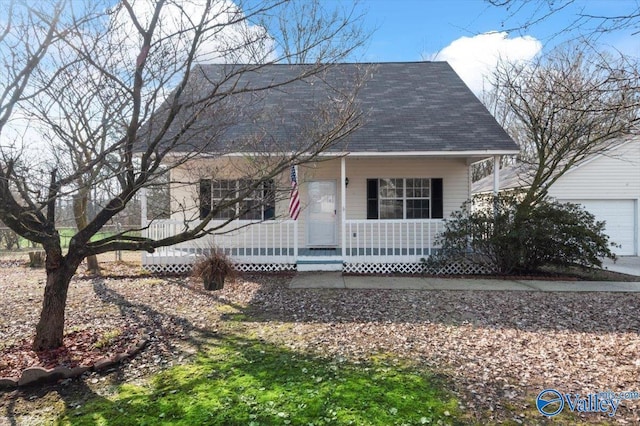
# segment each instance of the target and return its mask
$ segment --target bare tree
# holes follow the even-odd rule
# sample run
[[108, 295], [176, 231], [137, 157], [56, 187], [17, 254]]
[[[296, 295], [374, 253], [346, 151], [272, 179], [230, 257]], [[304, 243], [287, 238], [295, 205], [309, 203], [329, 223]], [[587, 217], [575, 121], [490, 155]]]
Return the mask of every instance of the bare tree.
[[0, 53], [2, 57], [2, 63], [0, 69], [0, 136], [11, 118], [18, 103], [31, 94], [29, 86], [30, 80], [51, 46], [58, 38], [58, 28], [61, 12], [65, 4], [64, 0], [53, 4], [38, 4], [31, 6], [11, 0], [2, 5], [7, 15], [0, 22]]
[[640, 27], [640, 7], [637, 2], [627, 2], [623, 5], [626, 12], [617, 14], [599, 13], [592, 12], [588, 2], [576, 2], [576, 0], [487, 0], [491, 5], [506, 8], [509, 13], [509, 18], [521, 17], [522, 21], [510, 29], [515, 30], [526, 29], [536, 25], [557, 14], [574, 7], [576, 11], [566, 23], [566, 27], [557, 29], [558, 33], [579, 31], [582, 37], [587, 37], [591, 39], [597, 39], [601, 34], [623, 30], [630, 30], [636, 35]]
[[[36, 130], [42, 139], [50, 142], [45, 147], [58, 166], [57, 173], [60, 178], [74, 177], [75, 181], [69, 183], [64, 189], [71, 194], [73, 202], [73, 216], [78, 230], [84, 229], [90, 221], [89, 208], [92, 194], [100, 186], [104, 193], [104, 181], [109, 179], [109, 167], [112, 163], [107, 160], [96, 163], [92, 161], [102, 155], [111, 144], [114, 128], [123, 128], [129, 111], [123, 102], [126, 98], [124, 90], [113, 85], [110, 78], [98, 72], [79, 55], [65, 44], [60, 43], [52, 48], [47, 69], [36, 73], [34, 77], [34, 84], [42, 89], [34, 96], [27, 100], [25, 113], [29, 119], [42, 124]], [[91, 255], [86, 258], [88, 269], [95, 274], [100, 272], [96, 255]], [[109, 65], [103, 62], [113, 59], [102, 55], [91, 58], [105, 68]], [[50, 74], [52, 69], [57, 73], [53, 81]], [[90, 34], [84, 34], [86, 43]], [[83, 173], [76, 173], [80, 170], [87, 170]], [[86, 167], [93, 162], [93, 167]]]
[[494, 90], [510, 134], [521, 147], [519, 161], [528, 165], [525, 180], [530, 186], [521, 205], [524, 209], [535, 204], [547, 195], [550, 186], [572, 167], [590, 156], [608, 151], [616, 141], [617, 137], [629, 134], [636, 130], [640, 101], [638, 91], [640, 81], [628, 59], [599, 53], [589, 48], [580, 48], [572, 45], [559, 48], [531, 63], [512, 64], [502, 63], [494, 74]]
[[[238, 202], [294, 165], [317, 159], [319, 154], [333, 147], [360, 124], [360, 115], [355, 100], [360, 74], [325, 79], [335, 63], [342, 61], [363, 41], [359, 23], [349, 11], [327, 12], [322, 1], [314, 0], [313, 14], [303, 19], [310, 24], [293, 34], [269, 23], [287, 23], [302, 19], [290, 14], [303, 8], [291, 8], [292, 0], [264, 0], [243, 5], [224, 0], [204, 0], [200, 3], [163, 0], [154, 2], [125, 0], [113, 6], [97, 4], [95, 20], [80, 19], [70, 13], [74, 26], [65, 32], [54, 29], [50, 37], [59, 37], [62, 43], [30, 89], [39, 96], [33, 116], [47, 129], [48, 143], [59, 157], [72, 158], [67, 167], [54, 166], [38, 175], [19, 151], [4, 149], [0, 166], [0, 219], [25, 238], [41, 244], [46, 252], [46, 285], [42, 309], [33, 344], [35, 351], [62, 346], [67, 288], [80, 263], [87, 257], [115, 250], [144, 250], [148, 251], [212, 234], [211, 222], [217, 211]], [[99, 232], [142, 189], [159, 183], [177, 167], [207, 152], [220, 156], [232, 151], [269, 150], [269, 143], [279, 147], [280, 156], [266, 156], [247, 170], [246, 186], [199, 218], [185, 219], [183, 229], [175, 235], [153, 240], [128, 231], [101, 238]], [[318, 95], [315, 111], [296, 127], [279, 126], [279, 132], [290, 131], [285, 139], [262, 129], [238, 138], [233, 147], [222, 144], [222, 137], [232, 126], [251, 119], [249, 111], [286, 124], [281, 110], [262, 111], [258, 106], [265, 93], [275, 89], [284, 94], [290, 85], [313, 83]], [[71, 194], [79, 195], [102, 182], [114, 192], [107, 203], [92, 218], [81, 224], [64, 254], [55, 222], [56, 199]], [[252, 84], [252, 77], [271, 64], [301, 60], [308, 60], [310, 64], [293, 68], [279, 78]], [[212, 71], [202, 62], [225, 62], [230, 64]]]

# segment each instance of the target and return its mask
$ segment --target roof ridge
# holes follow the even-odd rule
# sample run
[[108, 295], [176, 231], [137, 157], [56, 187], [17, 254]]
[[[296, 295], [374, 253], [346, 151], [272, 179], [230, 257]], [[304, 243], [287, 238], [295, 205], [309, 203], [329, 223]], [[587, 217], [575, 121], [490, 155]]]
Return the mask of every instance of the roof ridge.
[[[373, 61], [369, 62], [348, 62], [322, 63], [321, 65], [335, 66], [346, 65], [401, 65], [424, 64], [448, 64], [447, 61], [438, 60], [436, 61], [385, 61], [377, 62]], [[269, 63], [265, 64], [251, 63], [199, 63], [195, 66], [254, 66], [258, 67], [279, 66], [286, 66], [290, 67], [301, 66], [317, 66], [317, 63], [298, 63], [294, 64], [284, 63]]]

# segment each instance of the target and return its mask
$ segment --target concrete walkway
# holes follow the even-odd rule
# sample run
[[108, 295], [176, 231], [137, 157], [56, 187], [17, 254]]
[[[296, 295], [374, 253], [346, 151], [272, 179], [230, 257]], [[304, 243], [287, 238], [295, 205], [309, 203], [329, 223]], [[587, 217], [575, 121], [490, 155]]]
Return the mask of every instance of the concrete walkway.
[[468, 290], [491, 291], [545, 291], [568, 292], [640, 292], [640, 282], [562, 281], [520, 280], [474, 279], [463, 279], [403, 277], [349, 276], [344, 276], [339, 272], [307, 272], [297, 274], [290, 283], [290, 288], [335, 288], [358, 289], [402, 289], [425, 290]]

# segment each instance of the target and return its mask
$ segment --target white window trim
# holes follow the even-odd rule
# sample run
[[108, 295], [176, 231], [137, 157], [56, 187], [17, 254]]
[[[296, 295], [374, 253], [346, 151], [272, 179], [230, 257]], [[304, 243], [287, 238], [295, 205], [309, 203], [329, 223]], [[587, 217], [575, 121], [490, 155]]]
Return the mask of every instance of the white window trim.
[[[378, 220], [407, 220], [407, 200], [429, 200], [429, 218], [414, 218], [410, 220], [431, 219], [432, 213], [432, 202], [433, 198], [432, 194], [433, 186], [432, 182], [433, 178], [419, 177], [397, 178], [399, 177], [379, 177], [378, 179]], [[381, 218], [381, 200], [398, 200], [398, 198], [383, 198], [381, 194], [381, 180], [402, 180], [402, 218]], [[429, 182], [429, 197], [415, 197], [407, 198], [407, 179], [427, 179]]]

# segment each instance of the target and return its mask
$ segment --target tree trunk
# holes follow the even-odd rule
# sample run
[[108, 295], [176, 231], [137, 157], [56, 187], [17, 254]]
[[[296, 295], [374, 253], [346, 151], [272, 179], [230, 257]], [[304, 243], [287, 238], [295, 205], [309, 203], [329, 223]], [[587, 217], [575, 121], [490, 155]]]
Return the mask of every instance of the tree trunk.
[[[47, 255], [47, 278], [42, 309], [39, 321], [36, 328], [36, 334], [32, 346], [33, 351], [39, 351], [58, 348], [63, 345], [63, 341], [65, 318], [65, 311], [67, 299], [67, 295], [70, 282], [78, 266], [81, 262], [83, 258], [67, 259], [49, 252]], [[56, 256], [58, 259], [51, 259]]]
[[[77, 228], [80, 230], [84, 229], [88, 224], [87, 212], [88, 200], [88, 195], [85, 191], [81, 191], [81, 193], [73, 197], [73, 204], [74, 216]], [[97, 275], [100, 275], [100, 268], [96, 255], [92, 255], [86, 257], [87, 267], [90, 273]]]
[[96, 255], [91, 255], [86, 258], [86, 259], [89, 272], [96, 275], [100, 275], [101, 271], [99, 265]]

